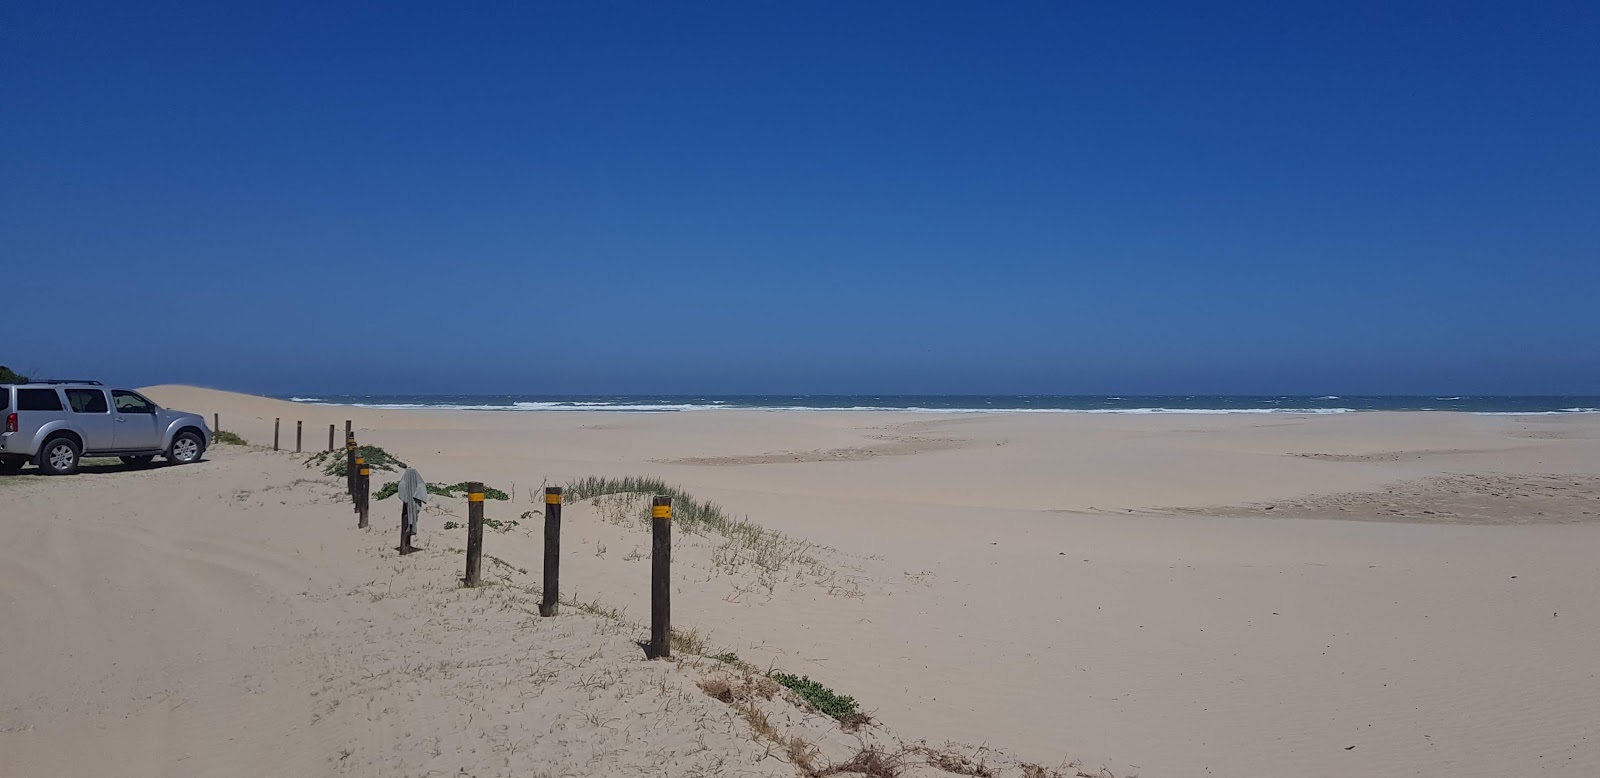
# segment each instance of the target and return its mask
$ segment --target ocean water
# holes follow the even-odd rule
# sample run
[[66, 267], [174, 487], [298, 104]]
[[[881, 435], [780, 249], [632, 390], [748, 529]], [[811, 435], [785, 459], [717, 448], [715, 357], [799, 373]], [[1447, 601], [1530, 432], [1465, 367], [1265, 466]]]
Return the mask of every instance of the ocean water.
[[282, 397], [295, 402], [389, 409], [438, 409], [549, 412], [575, 411], [640, 412], [683, 412], [728, 409], [776, 411], [813, 410], [860, 411], [906, 411], [959, 413], [1002, 412], [1161, 414], [1328, 414], [1371, 411], [1450, 411], [1497, 415], [1600, 413], [1600, 396], [1401, 396], [1081, 395], [493, 395], [310, 395]]

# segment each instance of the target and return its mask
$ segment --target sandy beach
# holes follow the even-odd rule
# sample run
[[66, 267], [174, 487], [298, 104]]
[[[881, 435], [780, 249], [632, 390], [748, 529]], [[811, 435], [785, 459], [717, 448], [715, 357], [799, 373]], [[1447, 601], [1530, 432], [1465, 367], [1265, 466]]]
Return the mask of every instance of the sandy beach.
[[[636, 645], [649, 614], [649, 536], [630, 497], [578, 501], [565, 508], [563, 596], [592, 606], [545, 620], [529, 614], [542, 555], [539, 489], [587, 477], [654, 476], [770, 530], [771, 548], [754, 550], [712, 532], [676, 536], [674, 625], [751, 666], [805, 675], [858, 700], [877, 722], [854, 733], [777, 695], [753, 694], [781, 735], [815, 744], [814, 775], [872, 749], [903, 755], [907, 775], [938, 775], [952, 753], [1005, 775], [1171, 776], [1600, 775], [1600, 578], [1592, 572], [1600, 535], [1600, 415], [1518, 416], [1383, 412], [1322, 415], [925, 414], [901, 412], [568, 413], [374, 410], [305, 404], [169, 385], [145, 390], [161, 404], [206, 414], [253, 445], [216, 447], [201, 465], [135, 471], [99, 466], [71, 478], [0, 478], [7, 536], [0, 563], [0, 775], [798, 775], [807, 772], [726, 700], [751, 680], [713, 659], [647, 662]], [[506, 526], [485, 538], [487, 587], [459, 589], [464, 501], [438, 500], [423, 518], [417, 556], [396, 556], [396, 503], [375, 502], [373, 528], [359, 531], [339, 486], [292, 454], [296, 420], [311, 451], [348, 418], [362, 443], [383, 446], [437, 484], [479, 479], [510, 494], [487, 511]], [[273, 419], [282, 419], [281, 452], [270, 452]]]

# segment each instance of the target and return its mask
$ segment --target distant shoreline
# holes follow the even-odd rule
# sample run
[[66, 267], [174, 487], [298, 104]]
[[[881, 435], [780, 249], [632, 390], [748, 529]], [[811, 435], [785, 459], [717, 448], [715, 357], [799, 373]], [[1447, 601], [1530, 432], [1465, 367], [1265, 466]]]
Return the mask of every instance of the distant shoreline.
[[1208, 415], [1245, 414], [1318, 415], [1378, 411], [1401, 412], [1461, 412], [1488, 415], [1559, 415], [1600, 413], [1600, 396], [1544, 396], [1522, 395], [1489, 396], [1193, 395], [732, 395], [379, 395], [305, 394], [274, 397], [302, 404], [356, 407], [381, 410], [463, 410], [474, 411], [651, 413], [720, 410], [918, 412], [923, 413], [1012, 413], [1181, 414]]

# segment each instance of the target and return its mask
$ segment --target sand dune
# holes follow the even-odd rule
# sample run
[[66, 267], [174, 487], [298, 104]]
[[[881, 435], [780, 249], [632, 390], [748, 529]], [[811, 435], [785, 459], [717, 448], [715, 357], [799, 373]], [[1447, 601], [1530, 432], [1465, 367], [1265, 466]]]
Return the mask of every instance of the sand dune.
[[[1127, 775], [1590, 775], [1600, 773], [1600, 673], [1591, 649], [1600, 633], [1600, 580], [1592, 576], [1600, 419], [1413, 414], [1253, 417], [708, 412], [657, 414], [378, 411], [314, 406], [179, 387], [151, 388], [157, 401], [210, 414], [255, 443], [269, 442], [273, 417], [325, 427], [352, 418], [363, 441], [385, 446], [438, 483], [480, 478], [513, 494], [489, 515], [519, 524], [487, 538], [495, 587], [465, 593], [450, 584], [462, 531], [441, 528], [463, 507], [444, 503], [424, 520], [425, 555], [395, 559], [389, 505], [362, 534], [330, 485], [287, 454], [221, 451], [200, 467], [0, 482], [12, 539], [0, 552], [0, 624], [0, 655], [26, 658], [0, 680], [0, 774], [62, 774], [122, 763], [130, 775], [239, 773], [238, 764], [264, 765], [259, 774], [418, 774], [470, 765], [481, 774], [511, 774], [537, 765], [554, 774], [792, 774], [735, 710], [698, 689], [716, 669], [643, 662], [627, 626], [576, 611], [542, 621], [518, 610], [539, 566], [536, 489], [580, 477], [654, 474], [786, 535], [792, 555], [758, 562], [717, 534], [679, 535], [675, 621], [750, 664], [802, 673], [858, 698], [882, 723], [867, 740], [906, 756], [906, 738], [986, 744], [999, 752], [963, 751], [1020, 773], [1020, 760]], [[608, 497], [568, 507], [563, 586], [569, 596], [646, 619], [648, 548], [633, 503]], [[839, 764], [855, 756], [864, 741], [789, 709], [772, 711]], [[923, 449], [830, 456], [917, 441], [942, 441]]]

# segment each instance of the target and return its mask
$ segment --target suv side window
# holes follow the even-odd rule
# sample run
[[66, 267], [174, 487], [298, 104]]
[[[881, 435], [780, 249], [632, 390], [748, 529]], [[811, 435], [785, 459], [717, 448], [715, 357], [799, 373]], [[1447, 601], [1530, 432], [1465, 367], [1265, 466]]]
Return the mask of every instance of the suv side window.
[[29, 388], [18, 388], [17, 409], [21, 411], [63, 411], [59, 395], [55, 389]]
[[112, 394], [118, 414], [154, 414], [156, 410], [154, 404], [134, 392], [123, 390], [114, 390]]
[[74, 412], [85, 414], [103, 414], [109, 411], [104, 391], [87, 389], [65, 389], [68, 401]]
[[0, 387], [0, 412], [9, 409], [11, 389], [10, 387]]

